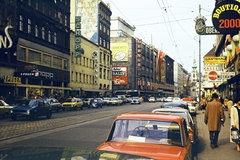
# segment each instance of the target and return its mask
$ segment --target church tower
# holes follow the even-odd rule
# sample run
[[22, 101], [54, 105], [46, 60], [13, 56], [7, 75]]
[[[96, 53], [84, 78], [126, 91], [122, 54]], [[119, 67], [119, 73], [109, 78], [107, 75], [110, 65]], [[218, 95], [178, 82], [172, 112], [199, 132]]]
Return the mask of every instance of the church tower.
[[195, 52], [194, 54], [193, 64], [192, 68], [191, 77], [191, 84], [194, 85], [196, 84], [198, 79], [197, 74], [197, 68], [195, 56]]

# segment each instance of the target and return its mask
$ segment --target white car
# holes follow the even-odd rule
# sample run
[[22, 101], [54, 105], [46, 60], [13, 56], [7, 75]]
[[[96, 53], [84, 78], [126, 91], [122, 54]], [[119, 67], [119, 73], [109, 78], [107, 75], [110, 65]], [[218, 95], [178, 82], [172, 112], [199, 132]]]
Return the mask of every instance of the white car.
[[196, 116], [197, 115], [198, 107], [198, 103], [194, 101], [193, 102], [189, 102], [187, 103], [189, 111], [192, 116]]
[[185, 119], [187, 123], [188, 130], [190, 138], [193, 144], [196, 144], [196, 142], [198, 138], [198, 133], [197, 126], [194, 121], [191, 115], [190, 114], [188, 109], [178, 108], [159, 108], [154, 110], [151, 112], [156, 113], [163, 113], [170, 114], [179, 115], [185, 118]]
[[131, 103], [132, 104], [141, 104], [140, 99], [139, 101], [139, 97], [133, 97]]
[[173, 102], [178, 102], [182, 100], [178, 97], [174, 97], [172, 101]]
[[173, 97], [168, 97], [164, 100], [167, 102], [172, 102], [173, 101]]
[[151, 102], [155, 103], [156, 101], [155, 97], [150, 97], [149, 99], [149, 103], [151, 103]]

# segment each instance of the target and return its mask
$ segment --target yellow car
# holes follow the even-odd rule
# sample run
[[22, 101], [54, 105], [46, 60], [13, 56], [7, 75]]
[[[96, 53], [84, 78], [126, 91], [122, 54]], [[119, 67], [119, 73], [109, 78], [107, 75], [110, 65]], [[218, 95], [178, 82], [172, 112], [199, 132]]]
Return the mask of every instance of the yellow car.
[[0, 116], [2, 116], [4, 118], [10, 115], [10, 110], [11, 110], [9, 105], [5, 102], [2, 100], [0, 100]]
[[122, 105], [123, 104], [123, 100], [120, 99], [116, 97], [112, 97], [114, 98], [110, 98], [107, 102], [108, 107], [110, 105]]
[[79, 98], [68, 98], [65, 100], [66, 101], [62, 103], [62, 110], [64, 111], [66, 109], [73, 110], [77, 110], [79, 107], [82, 111], [83, 107], [83, 103], [81, 99]]

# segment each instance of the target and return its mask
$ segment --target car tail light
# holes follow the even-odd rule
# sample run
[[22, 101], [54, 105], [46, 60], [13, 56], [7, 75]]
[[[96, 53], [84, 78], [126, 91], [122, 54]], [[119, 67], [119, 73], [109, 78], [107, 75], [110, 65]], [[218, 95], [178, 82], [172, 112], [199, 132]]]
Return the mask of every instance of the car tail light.
[[188, 133], [189, 135], [190, 140], [193, 142], [194, 140], [194, 135], [192, 129], [189, 129]]

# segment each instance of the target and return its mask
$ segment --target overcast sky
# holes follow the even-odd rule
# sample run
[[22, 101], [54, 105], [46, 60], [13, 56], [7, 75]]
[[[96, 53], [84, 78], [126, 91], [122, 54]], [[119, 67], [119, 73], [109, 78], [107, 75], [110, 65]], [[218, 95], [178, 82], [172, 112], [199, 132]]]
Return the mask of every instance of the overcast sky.
[[[211, 18], [212, 13], [215, 4], [215, 0], [146, 0], [101, 0], [106, 3], [109, 3], [112, 13], [112, 17], [119, 17], [123, 19], [131, 25], [136, 27], [135, 36], [142, 39], [148, 44], [152, 44], [153, 45], [164, 52], [177, 62], [183, 65], [183, 66], [187, 71], [191, 72], [194, 58], [195, 57], [197, 62], [197, 66], [199, 66], [199, 36], [195, 30], [195, 23], [194, 19], [199, 15], [199, 8], [201, 8], [201, 14], [207, 19], [206, 24], [208, 26], [213, 26]], [[203, 57], [207, 52], [211, 50], [215, 41], [215, 35], [201, 35], [201, 62], [203, 62]], [[201, 70], [203, 70], [203, 64], [201, 63]]]

